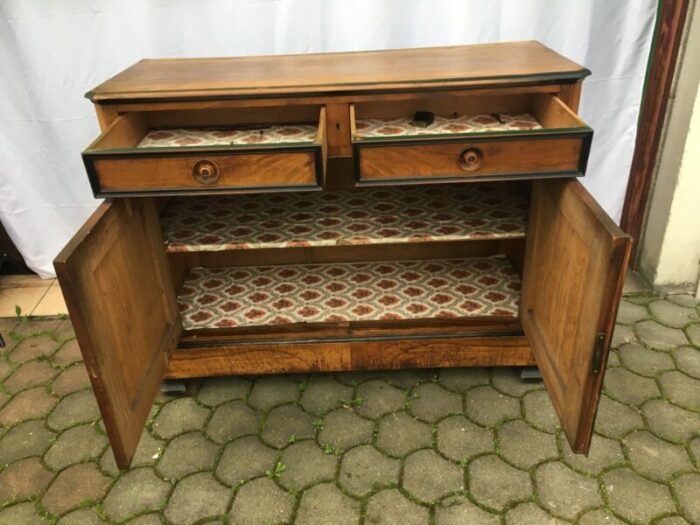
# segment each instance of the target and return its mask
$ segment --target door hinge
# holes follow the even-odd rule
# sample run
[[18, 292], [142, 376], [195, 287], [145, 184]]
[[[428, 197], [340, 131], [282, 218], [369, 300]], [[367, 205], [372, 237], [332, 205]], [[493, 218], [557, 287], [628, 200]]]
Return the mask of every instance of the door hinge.
[[601, 371], [603, 358], [604, 355], [606, 334], [604, 332], [600, 332], [596, 334], [593, 352], [592, 363], [592, 371], [595, 375]]

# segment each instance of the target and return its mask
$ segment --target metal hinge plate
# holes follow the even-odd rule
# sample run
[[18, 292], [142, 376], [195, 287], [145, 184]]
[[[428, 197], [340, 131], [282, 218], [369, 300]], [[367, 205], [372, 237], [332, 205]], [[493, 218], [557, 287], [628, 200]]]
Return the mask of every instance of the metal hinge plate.
[[596, 334], [593, 352], [592, 365], [592, 372], [597, 375], [601, 370], [605, 347], [605, 343], [606, 333], [600, 332]]

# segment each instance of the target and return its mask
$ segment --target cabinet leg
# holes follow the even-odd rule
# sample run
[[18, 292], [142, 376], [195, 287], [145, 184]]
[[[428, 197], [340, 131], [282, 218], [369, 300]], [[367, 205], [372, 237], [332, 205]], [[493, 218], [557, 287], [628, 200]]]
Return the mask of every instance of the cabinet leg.
[[521, 381], [538, 381], [542, 379], [541, 374], [539, 370], [536, 366], [529, 366], [521, 368], [520, 374]]
[[170, 379], [162, 381], [160, 389], [161, 393], [170, 395], [183, 394], [181, 395], [187, 394], [187, 385], [184, 380]]

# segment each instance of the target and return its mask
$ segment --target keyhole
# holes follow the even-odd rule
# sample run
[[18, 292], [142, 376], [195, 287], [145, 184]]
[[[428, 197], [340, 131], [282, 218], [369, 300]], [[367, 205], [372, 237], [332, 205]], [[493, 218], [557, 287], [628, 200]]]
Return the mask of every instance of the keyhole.
[[341, 128], [340, 123], [338, 122], [336, 122], [336, 130], [340, 130]]

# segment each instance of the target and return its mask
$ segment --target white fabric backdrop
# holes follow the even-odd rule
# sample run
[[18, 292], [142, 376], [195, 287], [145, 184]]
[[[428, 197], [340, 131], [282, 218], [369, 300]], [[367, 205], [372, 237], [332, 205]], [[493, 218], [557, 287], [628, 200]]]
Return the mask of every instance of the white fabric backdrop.
[[642, 88], [658, 0], [573, 0], [554, 2], [550, 0], [277, 0], [100, 0], [84, 1], [0, 0], [0, 218], [30, 267], [44, 277], [53, 275], [52, 259], [98, 204], [91, 193], [79, 153], [99, 132], [91, 105], [83, 93], [143, 57], [192, 57], [317, 52], [432, 46], [536, 39], [594, 71], [585, 83], [580, 113], [596, 131], [585, 184], [614, 218], [619, 219], [632, 155]]

